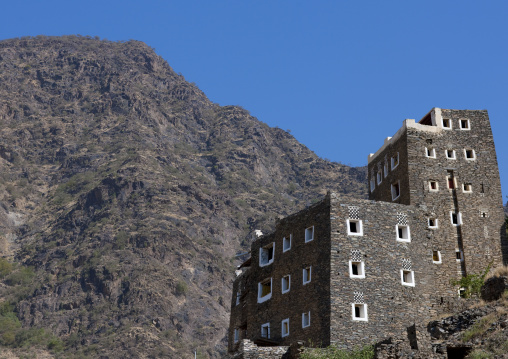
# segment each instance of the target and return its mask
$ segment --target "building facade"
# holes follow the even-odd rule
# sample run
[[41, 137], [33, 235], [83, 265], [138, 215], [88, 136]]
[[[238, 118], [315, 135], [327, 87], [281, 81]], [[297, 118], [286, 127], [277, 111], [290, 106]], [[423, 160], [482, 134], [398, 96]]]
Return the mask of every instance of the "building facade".
[[297, 341], [305, 341], [309, 345], [326, 346], [333, 343], [349, 348], [374, 343], [405, 332], [412, 348], [417, 349], [425, 334], [418, 329], [422, 323], [446, 309], [449, 302], [457, 297], [459, 289], [450, 284], [450, 279], [457, 279], [469, 272], [480, 272], [491, 262], [494, 266], [502, 264], [506, 253], [502, 200], [497, 162], [487, 111], [460, 111], [435, 108], [418, 123], [413, 120], [405, 120], [402, 128], [368, 159], [370, 200], [344, 198], [332, 192], [317, 204], [279, 221], [274, 232], [260, 237], [251, 244], [251, 256], [239, 269], [233, 287], [229, 339], [229, 352], [236, 352], [242, 339], [248, 339], [261, 346], [287, 346]]

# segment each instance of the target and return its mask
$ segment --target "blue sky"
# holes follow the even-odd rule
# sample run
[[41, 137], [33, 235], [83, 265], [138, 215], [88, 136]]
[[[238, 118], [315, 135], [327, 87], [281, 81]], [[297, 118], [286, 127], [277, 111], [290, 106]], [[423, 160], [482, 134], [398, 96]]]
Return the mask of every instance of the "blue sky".
[[289, 129], [295, 137], [321, 157], [355, 166], [366, 165], [368, 153], [377, 151], [385, 137], [395, 134], [405, 118], [421, 119], [432, 107], [460, 109], [488, 109], [492, 124], [500, 168], [504, 202], [508, 193], [508, 143], [506, 139], [508, 106], [508, 1], [340, 1], [265, 0], [97, 1], [32, 1], [5, 2], [2, 6], [2, 20], [0, 24], [0, 39], [24, 36], [76, 34], [97, 36], [111, 40], [140, 40], [154, 48], [174, 69], [199, 86], [211, 100], [222, 105], [241, 105], [268, 125]]

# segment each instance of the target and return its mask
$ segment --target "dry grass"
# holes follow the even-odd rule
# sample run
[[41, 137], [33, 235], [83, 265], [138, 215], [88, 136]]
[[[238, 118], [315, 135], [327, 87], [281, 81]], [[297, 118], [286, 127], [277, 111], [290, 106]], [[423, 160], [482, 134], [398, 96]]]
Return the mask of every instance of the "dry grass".
[[485, 280], [486, 280], [493, 277], [502, 277], [500, 276], [508, 277], [508, 266], [500, 266], [490, 271], [488, 275], [486, 276]]

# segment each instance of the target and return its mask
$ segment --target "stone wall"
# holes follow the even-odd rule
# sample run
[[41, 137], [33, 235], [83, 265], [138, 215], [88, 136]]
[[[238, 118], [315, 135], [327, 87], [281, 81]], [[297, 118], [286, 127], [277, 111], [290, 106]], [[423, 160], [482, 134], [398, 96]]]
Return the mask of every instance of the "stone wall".
[[260, 347], [255, 344], [251, 341], [247, 339], [243, 339], [238, 345], [238, 349], [234, 354], [230, 354], [226, 359], [278, 359], [285, 358], [289, 359], [288, 352], [289, 346]]

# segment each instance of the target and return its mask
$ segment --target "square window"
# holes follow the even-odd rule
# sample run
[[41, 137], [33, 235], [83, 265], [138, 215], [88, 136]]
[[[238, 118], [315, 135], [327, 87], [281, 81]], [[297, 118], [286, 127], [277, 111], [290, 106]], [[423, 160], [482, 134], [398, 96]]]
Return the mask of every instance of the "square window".
[[384, 167], [384, 177], [386, 178], [388, 175], [388, 164], [389, 163], [385, 162]]
[[431, 158], [436, 158], [436, 156], [435, 149], [431, 148], [425, 148], [426, 156], [426, 157]]
[[310, 227], [305, 229], [305, 241], [306, 243], [312, 241], [314, 238], [314, 226]]
[[441, 251], [433, 250], [433, 263], [436, 264], [440, 264], [442, 263], [441, 259], [441, 255], [440, 252]]
[[367, 306], [367, 304], [352, 303], [352, 319], [355, 321], [368, 321]]
[[363, 236], [363, 229], [362, 222], [361, 220], [357, 220], [347, 219], [347, 223], [348, 235], [355, 236]]
[[430, 180], [429, 183], [429, 191], [436, 192], [439, 190], [439, 186], [438, 181], [432, 180]]
[[378, 185], [381, 184], [382, 180], [382, 170], [379, 170], [377, 173], [376, 179], [377, 177], [377, 183]]
[[475, 151], [472, 149], [464, 149], [464, 152], [466, 160], [475, 160], [476, 156], [475, 155]]
[[438, 228], [438, 219], [436, 218], [429, 218], [428, 221], [428, 227], [432, 229], [434, 229]]
[[399, 154], [398, 152], [395, 156], [391, 157], [391, 168], [392, 170], [396, 168], [398, 166], [399, 162]]
[[375, 188], [375, 181], [376, 180], [372, 179], [370, 181], [370, 188], [371, 192], [373, 192]]
[[463, 183], [463, 192], [467, 193], [471, 193], [472, 191], [472, 184], [470, 183]]
[[271, 298], [272, 294], [272, 278], [268, 278], [258, 284], [258, 303], [261, 303]]
[[454, 212], [450, 212], [451, 222], [453, 226], [458, 226], [462, 224], [462, 219], [461, 214], [460, 212], [456, 213]]
[[290, 290], [290, 275], [287, 275], [282, 277], [282, 292], [283, 294], [289, 292]]
[[393, 201], [399, 198], [400, 194], [400, 183], [398, 180], [397, 182], [392, 184], [391, 186], [391, 190], [392, 200]]
[[302, 313], [302, 328], [305, 328], [310, 326], [310, 311], [306, 313]]
[[289, 335], [289, 318], [282, 320], [282, 330], [281, 328], [282, 337], [285, 337]]
[[447, 159], [456, 159], [456, 157], [455, 150], [445, 150], [445, 154]]
[[234, 343], [237, 343], [239, 340], [239, 331], [238, 329], [234, 329]]
[[445, 129], [452, 129], [451, 119], [445, 118], [443, 118], [442, 121], [442, 127]]
[[288, 238], [286, 237], [283, 238], [283, 252], [285, 252], [291, 249], [292, 235], [291, 233], [290, 236]]
[[269, 244], [261, 248], [260, 247], [259, 256], [259, 266], [262, 267], [270, 264], [273, 263], [274, 257], [274, 251], [275, 243], [273, 242]]
[[411, 237], [410, 236], [410, 231], [409, 226], [405, 225], [396, 225], [397, 241], [410, 242]]
[[310, 283], [311, 281], [311, 267], [308, 267], [303, 269], [303, 283], [304, 285]]
[[461, 250], [457, 249], [455, 250], [456, 254], [456, 261], [458, 262], [462, 262], [464, 260], [463, 256], [463, 252]]
[[470, 124], [468, 119], [462, 119], [459, 121], [460, 125], [460, 129], [463, 130], [470, 130]]
[[414, 276], [414, 272], [411, 270], [407, 270], [401, 269], [401, 281], [402, 285], [409, 286], [415, 286]]
[[261, 337], [269, 339], [271, 337], [270, 328], [270, 323], [266, 323], [262, 325], [261, 326]]
[[349, 261], [349, 273], [351, 278], [365, 278], [365, 274], [364, 263], [363, 261]]

